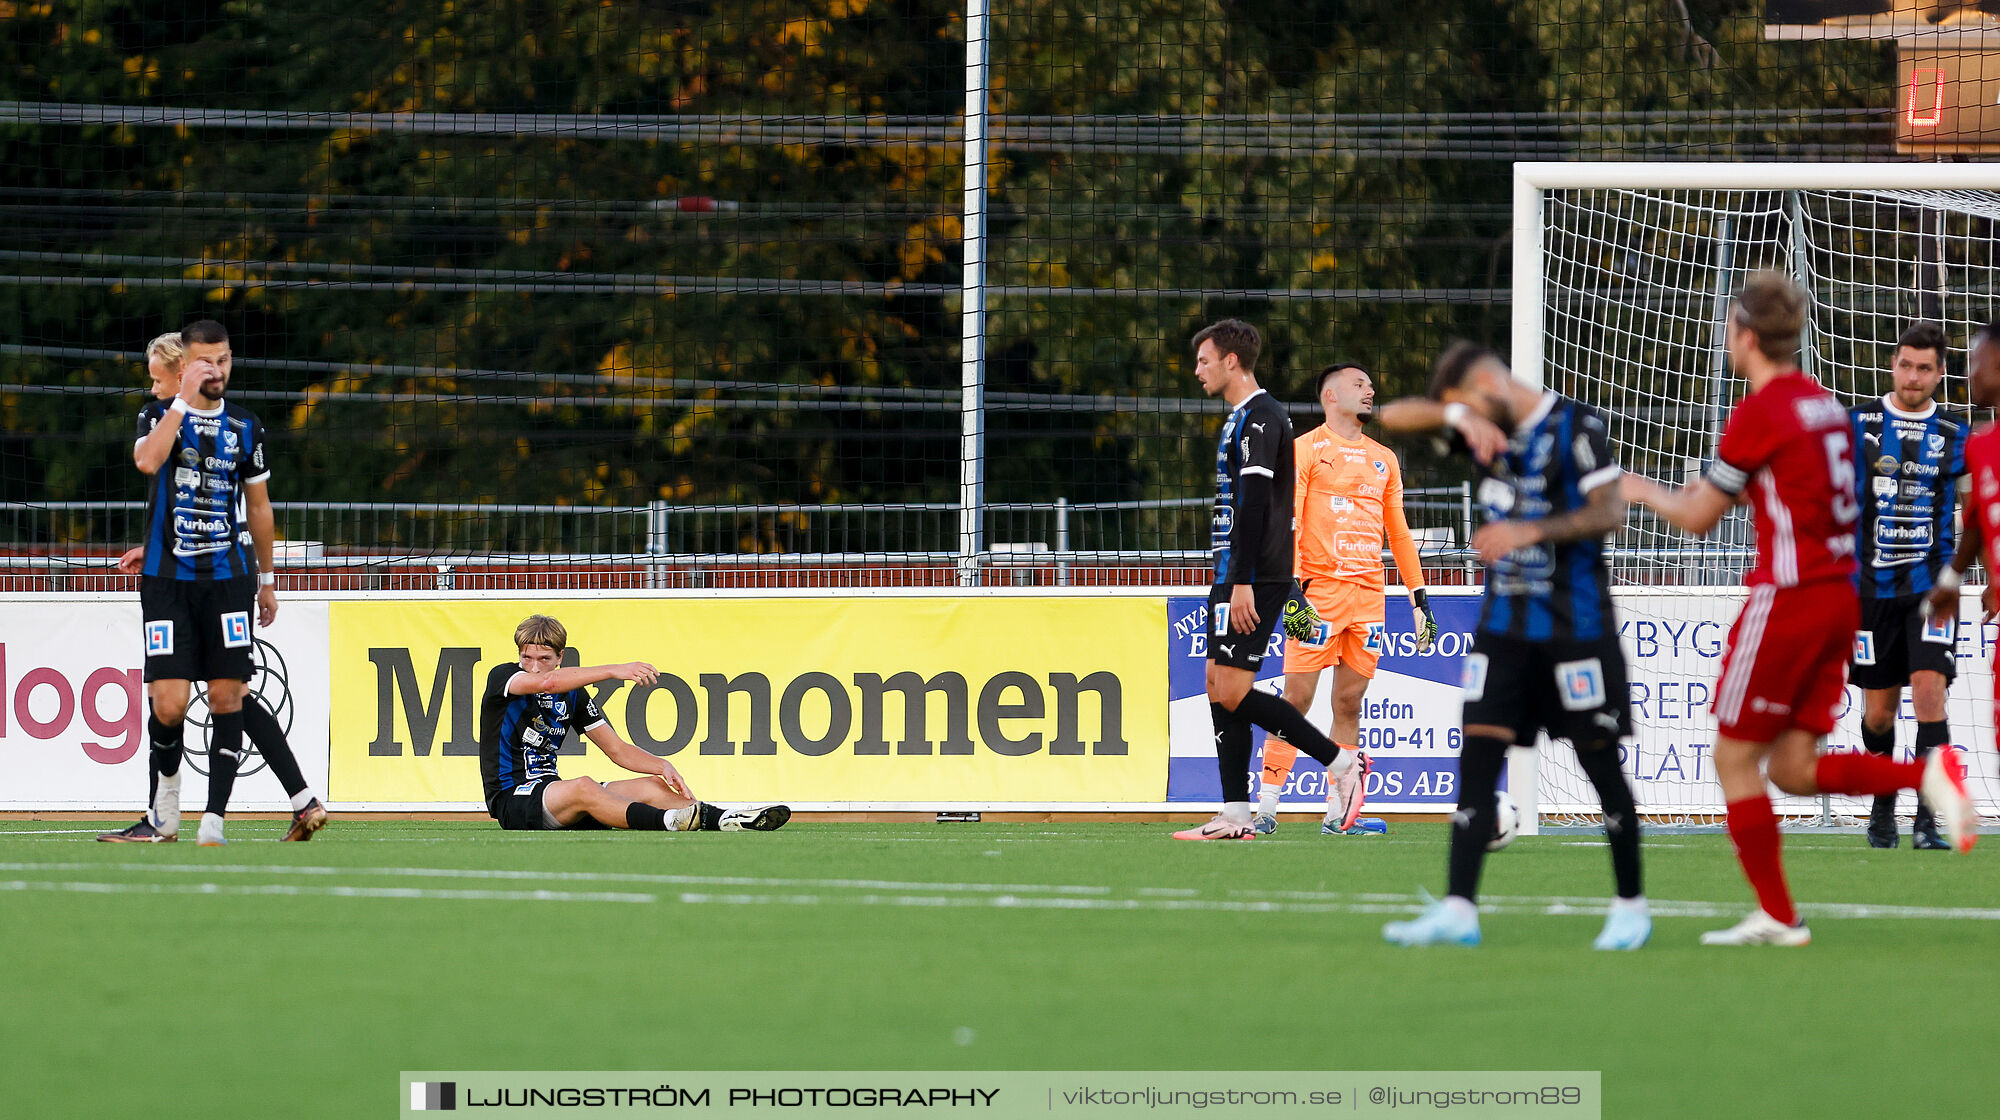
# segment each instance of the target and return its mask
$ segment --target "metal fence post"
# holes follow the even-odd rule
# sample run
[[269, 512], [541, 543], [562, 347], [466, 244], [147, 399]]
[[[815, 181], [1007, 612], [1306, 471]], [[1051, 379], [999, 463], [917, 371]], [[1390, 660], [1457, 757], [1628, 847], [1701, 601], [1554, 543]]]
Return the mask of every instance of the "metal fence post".
[[990, 13], [987, 0], [967, 0], [966, 23], [964, 174], [964, 211], [962, 227], [963, 270], [961, 320], [962, 391], [959, 551], [959, 581], [963, 586], [976, 583], [984, 536], [984, 341], [986, 329], [985, 274], [987, 189], [986, 184]]

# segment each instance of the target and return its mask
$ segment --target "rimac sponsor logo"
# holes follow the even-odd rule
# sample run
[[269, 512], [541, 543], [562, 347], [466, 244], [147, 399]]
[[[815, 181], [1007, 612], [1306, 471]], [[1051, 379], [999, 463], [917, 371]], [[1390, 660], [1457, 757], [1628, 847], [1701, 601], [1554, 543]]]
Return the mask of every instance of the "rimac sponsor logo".
[[[982, 679], [947, 670], [928, 677], [908, 671], [850, 673], [804, 672], [786, 679], [762, 673], [702, 673], [692, 679], [664, 672], [653, 685], [636, 686], [625, 699], [623, 719], [627, 740], [659, 756], [672, 756], [692, 745], [704, 756], [794, 754], [817, 758], [839, 752], [859, 756], [972, 755], [983, 751], [1004, 756], [1128, 755], [1123, 680], [1108, 669], [1079, 675], [1055, 671], [1040, 677], [1017, 671], [1002, 671]], [[372, 756], [478, 755], [475, 674], [481, 650], [476, 647], [442, 648], [428, 684], [421, 683], [409, 648], [369, 648], [375, 671], [377, 732], [367, 751]], [[600, 709], [628, 682], [613, 680], [593, 686], [591, 697]], [[571, 733], [558, 754], [582, 753], [582, 745]], [[408, 733], [404, 743], [394, 719], [399, 709]], [[900, 716], [900, 730], [893, 731], [892, 714]]]

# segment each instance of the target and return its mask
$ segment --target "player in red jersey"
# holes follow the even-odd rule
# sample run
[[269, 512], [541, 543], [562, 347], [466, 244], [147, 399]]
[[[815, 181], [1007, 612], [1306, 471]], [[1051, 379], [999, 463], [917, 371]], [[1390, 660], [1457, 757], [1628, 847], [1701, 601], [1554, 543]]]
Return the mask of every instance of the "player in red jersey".
[[1759, 549], [1746, 604], [1732, 628], [1712, 709], [1719, 722], [1713, 762], [1727, 805], [1727, 828], [1761, 908], [1734, 927], [1702, 935], [1703, 945], [1807, 945], [1811, 936], [1796, 912], [1783, 871], [1779, 828], [1765, 781], [1792, 795], [1875, 794], [1921, 788], [1959, 851], [1970, 850], [1978, 821], [1965, 790], [1963, 765], [1955, 749], [1943, 745], [1920, 764], [1864, 753], [1817, 753], [1818, 742], [1835, 725], [1860, 614], [1853, 578], [1857, 501], [1852, 429], [1843, 404], [1798, 368], [1799, 339], [1805, 323], [1806, 295], [1789, 277], [1761, 271], [1750, 278], [1731, 306], [1726, 338], [1733, 368], [1749, 382], [1751, 392], [1732, 409], [1713, 461], [1701, 479], [1677, 490], [1628, 474], [1621, 484], [1626, 500], [1652, 507], [1664, 520], [1690, 533], [1706, 534], [1739, 499], [1751, 504]]
[[[1990, 424], [1971, 437], [1965, 449], [1967, 471], [1972, 481], [1972, 496], [1967, 505], [1965, 522], [1955, 555], [1939, 575], [1926, 603], [1927, 612], [1956, 616], [1962, 574], [1984, 548], [1989, 574], [2000, 561], [2000, 551], [1988, 547], [1992, 542], [2000, 542], [2000, 425]], [[1974, 336], [1968, 352], [1967, 371], [1969, 397], [1974, 407], [2000, 408], [2000, 319], [1995, 319]], [[1982, 621], [1989, 622], [2000, 612], [2000, 582], [1989, 577], [1989, 583], [1982, 596]], [[2000, 716], [2000, 675], [1996, 675], [1996, 714]], [[1996, 664], [2000, 666], [2000, 651], [1996, 651]]]

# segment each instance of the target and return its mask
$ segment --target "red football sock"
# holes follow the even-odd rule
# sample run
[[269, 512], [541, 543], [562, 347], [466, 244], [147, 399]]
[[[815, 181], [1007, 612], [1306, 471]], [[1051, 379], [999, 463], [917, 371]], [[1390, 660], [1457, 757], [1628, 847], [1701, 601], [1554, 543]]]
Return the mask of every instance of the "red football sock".
[[1894, 793], [1899, 790], [1919, 788], [1923, 773], [1923, 763], [1918, 761], [1896, 762], [1889, 757], [1863, 753], [1838, 752], [1820, 755], [1816, 766], [1815, 782], [1821, 792], [1862, 795]]
[[1797, 918], [1782, 867], [1782, 842], [1777, 820], [1767, 796], [1759, 795], [1727, 803], [1727, 827], [1741, 865], [1765, 913], [1783, 924], [1792, 925]]

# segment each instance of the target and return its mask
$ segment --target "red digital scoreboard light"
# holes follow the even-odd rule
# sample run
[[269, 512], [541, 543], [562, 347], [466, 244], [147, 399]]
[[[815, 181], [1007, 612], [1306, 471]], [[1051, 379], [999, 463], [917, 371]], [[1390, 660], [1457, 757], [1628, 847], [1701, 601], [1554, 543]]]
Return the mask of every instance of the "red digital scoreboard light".
[[2000, 50], [1905, 48], [1899, 51], [1899, 89], [1896, 144], [1901, 152], [1917, 154], [2000, 154]]

